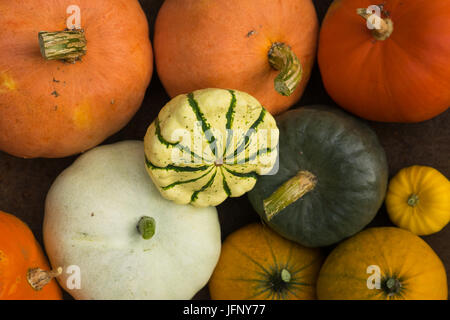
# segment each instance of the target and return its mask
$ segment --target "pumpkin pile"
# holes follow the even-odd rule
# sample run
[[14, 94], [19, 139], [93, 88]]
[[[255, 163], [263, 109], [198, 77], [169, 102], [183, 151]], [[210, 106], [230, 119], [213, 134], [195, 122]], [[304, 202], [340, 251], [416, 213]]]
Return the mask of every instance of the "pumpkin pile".
[[[21, 158], [59, 158], [83, 153], [56, 178], [46, 196], [43, 223], [44, 253], [28, 227], [16, 217], [0, 211], [0, 299], [43, 300], [63, 299], [60, 287], [77, 300], [191, 299], [208, 284], [211, 299], [224, 300], [400, 300], [447, 300], [448, 286], [445, 266], [429, 244], [419, 237], [442, 231], [450, 221], [450, 182], [444, 174], [429, 166], [414, 165], [392, 173], [387, 155], [369, 121], [410, 123], [428, 120], [447, 110], [450, 104], [450, 5], [449, 1], [389, 0], [378, 6], [367, 0], [334, 0], [320, 27], [313, 0], [215, 0], [164, 0], [158, 13], [154, 29], [155, 63], [159, 77], [170, 98], [147, 126], [143, 141], [130, 140], [99, 146], [103, 141], [126, 125], [140, 108], [154, 69], [147, 17], [137, 0], [83, 0], [74, 5], [65, 0], [0, 2], [1, 47], [10, 49], [0, 51], [0, 150]], [[219, 214], [222, 202], [247, 195], [255, 222], [241, 227], [222, 240]], [[324, 88], [337, 105], [297, 104], [305, 92], [317, 57]], [[385, 210], [394, 226], [371, 227], [371, 221]], [[67, 13], [73, 11], [78, 27], [68, 28]]]

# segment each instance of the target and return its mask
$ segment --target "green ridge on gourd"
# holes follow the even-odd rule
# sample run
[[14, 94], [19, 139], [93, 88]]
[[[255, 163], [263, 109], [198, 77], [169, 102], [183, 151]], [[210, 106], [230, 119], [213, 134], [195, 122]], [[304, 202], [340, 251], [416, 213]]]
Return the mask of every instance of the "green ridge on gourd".
[[269, 172], [275, 164], [277, 158], [278, 130], [275, 120], [261, 105], [256, 99], [245, 93], [233, 90], [217, 89], [205, 89], [175, 97], [163, 108], [157, 118], [150, 126], [144, 139], [147, 171], [163, 196], [180, 204], [190, 204], [201, 207], [218, 205], [228, 197], [239, 197], [253, 188], [259, 175]]

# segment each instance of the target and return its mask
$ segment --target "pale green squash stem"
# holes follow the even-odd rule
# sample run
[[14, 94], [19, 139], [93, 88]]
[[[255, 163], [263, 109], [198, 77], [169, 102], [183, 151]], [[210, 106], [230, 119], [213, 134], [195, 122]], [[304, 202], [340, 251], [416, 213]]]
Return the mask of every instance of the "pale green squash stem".
[[407, 202], [409, 206], [414, 207], [418, 204], [419, 200], [419, 197], [415, 194], [411, 194], [408, 199]]
[[264, 208], [268, 222], [278, 213], [285, 208], [299, 199], [307, 193], [314, 189], [317, 183], [317, 178], [311, 173], [307, 171], [300, 171], [294, 177], [287, 181], [282, 185], [269, 197], [263, 201]]
[[156, 222], [154, 218], [146, 216], [143, 216], [139, 221], [137, 227], [138, 230], [140, 234], [144, 240], [148, 240], [152, 238], [154, 236], [156, 229]]
[[394, 295], [400, 292], [402, 285], [401, 287], [401, 283], [398, 279], [394, 278], [388, 278], [385, 282], [385, 292], [390, 296]]
[[285, 283], [289, 283], [291, 280], [291, 276], [290, 272], [286, 269], [282, 269], [281, 274], [281, 278]]

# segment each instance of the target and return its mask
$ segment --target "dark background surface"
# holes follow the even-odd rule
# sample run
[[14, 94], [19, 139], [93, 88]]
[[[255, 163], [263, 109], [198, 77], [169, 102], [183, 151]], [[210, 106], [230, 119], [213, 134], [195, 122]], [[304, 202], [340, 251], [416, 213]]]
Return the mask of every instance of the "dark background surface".
[[[60, 159], [37, 159], [29, 160], [19, 159], [0, 152], [0, 210], [14, 214], [28, 224], [42, 245], [42, 226], [44, 211], [44, 205], [46, 194], [55, 178], [77, 158], [75, 157]], [[434, 119], [416, 124], [393, 124], [369, 122], [370, 126], [375, 130], [387, 154], [391, 177], [402, 168], [412, 165], [426, 165], [434, 167], [449, 178], [450, 172], [450, 111], [449, 110]], [[147, 128], [162, 107], [170, 100], [163, 88], [158, 78], [155, 70], [154, 75], [141, 108], [129, 124], [122, 130], [104, 142], [105, 144], [132, 139], [142, 140]], [[223, 238], [239, 228], [251, 222], [258, 221], [259, 217], [253, 210], [246, 196], [240, 198], [229, 199], [218, 207]], [[323, 88], [319, 72], [316, 66], [304, 95], [298, 106], [314, 104], [334, 104]], [[435, 250], [445, 264], [448, 278], [450, 274], [450, 225], [435, 235], [424, 237], [425, 241]], [[152, 36], [154, 21], [162, 0], [140, 0], [148, 16]], [[369, 226], [379, 226], [392, 225], [383, 206], [375, 219]], [[316, 0], [316, 6], [320, 20], [323, 16], [331, 0]], [[210, 297], [206, 288], [197, 294], [196, 299], [206, 299]], [[326, 253], [333, 248], [323, 248]]]

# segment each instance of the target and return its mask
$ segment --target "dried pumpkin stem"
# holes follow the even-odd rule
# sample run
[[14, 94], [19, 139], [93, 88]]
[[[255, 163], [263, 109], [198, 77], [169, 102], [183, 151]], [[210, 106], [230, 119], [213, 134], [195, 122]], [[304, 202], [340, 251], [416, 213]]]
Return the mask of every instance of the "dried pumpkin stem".
[[268, 198], [263, 201], [264, 208], [268, 222], [277, 214], [282, 210], [299, 199], [307, 193], [313, 190], [317, 183], [317, 178], [311, 173], [307, 171], [300, 171], [294, 177], [287, 181], [281, 186]]
[[39, 291], [52, 280], [52, 279], [57, 277], [62, 274], [63, 269], [59, 266], [56, 270], [48, 271], [37, 268], [29, 269], [27, 273], [27, 280], [30, 285], [34, 290]]
[[269, 50], [268, 55], [270, 65], [275, 69], [281, 71], [274, 81], [275, 85], [275, 90], [280, 94], [284, 96], [289, 96], [293, 93], [300, 83], [302, 79], [303, 71], [302, 66], [298, 58], [290, 47], [283, 43], [274, 43]]
[[139, 221], [137, 227], [138, 230], [144, 240], [148, 240], [152, 238], [154, 236], [156, 228], [156, 222], [154, 218], [146, 216], [143, 216]]
[[382, 18], [378, 19], [379, 23], [378, 25], [375, 20], [369, 20], [372, 16], [374, 15], [372, 13], [368, 12], [368, 10], [364, 8], [360, 8], [358, 9], [357, 10], [357, 14], [364, 18], [366, 21], [368, 20], [370, 21], [373, 27], [372, 31], [372, 35], [373, 35], [375, 39], [382, 41], [388, 39], [391, 35], [394, 29], [393, 21], [389, 18]]
[[62, 60], [73, 63], [78, 60], [84, 55], [86, 54], [86, 38], [83, 30], [66, 30], [68, 31], [52, 32], [39, 32], [38, 36], [39, 38], [39, 44], [42, 56], [47, 60]]

